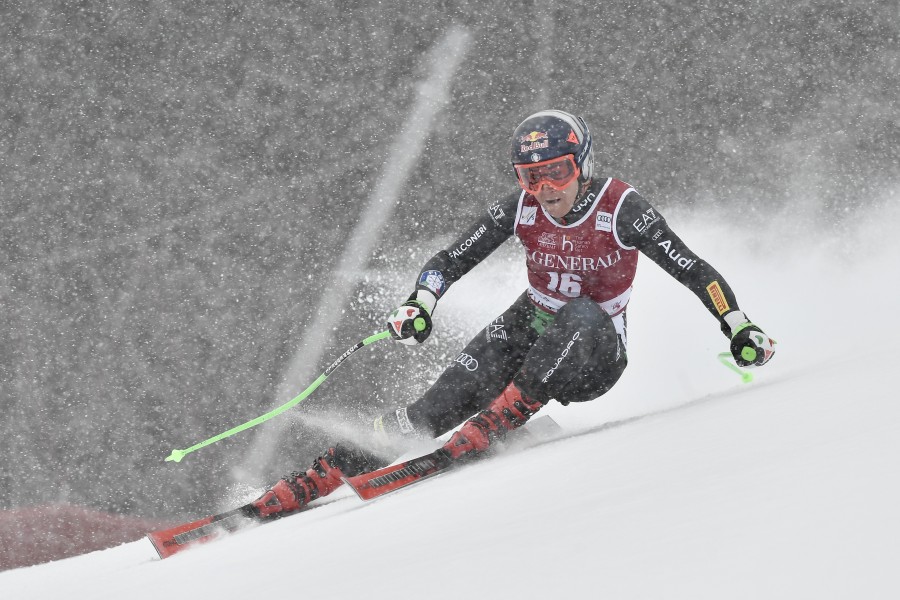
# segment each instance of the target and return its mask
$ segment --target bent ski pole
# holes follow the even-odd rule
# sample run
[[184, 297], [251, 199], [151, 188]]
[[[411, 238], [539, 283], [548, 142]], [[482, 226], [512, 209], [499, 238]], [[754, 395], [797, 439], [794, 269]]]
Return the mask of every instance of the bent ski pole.
[[350, 348], [339, 357], [308, 387], [295, 398], [265, 414], [235, 427], [183, 450], [175, 449], [164, 461], [180, 462], [186, 455], [218, 441], [260, 424], [288, 410], [302, 401], [307, 397], [348, 357], [357, 350], [389, 336], [391, 331], [387, 330], [368, 337]]
[[731, 352], [723, 352], [718, 355], [718, 359], [723, 365], [741, 376], [743, 383], [750, 383], [753, 379], [753, 373], [743, 370], [731, 362], [732, 356]]

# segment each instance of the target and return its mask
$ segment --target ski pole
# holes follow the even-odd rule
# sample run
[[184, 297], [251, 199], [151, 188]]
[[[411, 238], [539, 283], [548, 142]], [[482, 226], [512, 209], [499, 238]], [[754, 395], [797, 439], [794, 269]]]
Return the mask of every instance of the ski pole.
[[735, 364], [734, 364], [729, 360], [733, 357], [730, 352], [723, 352], [718, 355], [718, 359], [723, 365], [741, 376], [743, 383], [750, 383], [753, 379], [753, 375], [751, 372], [745, 371], [740, 368]]
[[183, 450], [175, 449], [164, 461], [180, 462], [186, 455], [204, 447], [262, 423], [286, 411], [301, 402], [307, 397], [348, 357], [358, 349], [390, 336], [390, 331], [386, 330], [368, 337], [348, 349], [340, 356], [308, 387], [295, 398], [265, 414], [235, 427]]

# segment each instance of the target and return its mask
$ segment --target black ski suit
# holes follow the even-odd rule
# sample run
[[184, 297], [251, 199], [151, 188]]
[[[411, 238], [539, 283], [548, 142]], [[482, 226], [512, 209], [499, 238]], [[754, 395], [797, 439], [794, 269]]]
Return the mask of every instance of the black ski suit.
[[[606, 393], [621, 376], [627, 363], [624, 310], [618, 332], [610, 315], [588, 298], [578, 298], [569, 302], [554, 315], [537, 304], [524, 292], [510, 307], [473, 338], [428, 391], [416, 402], [383, 417], [386, 429], [439, 436], [486, 407], [512, 380], [523, 393], [544, 403], [556, 399], [564, 404], [591, 400]], [[632, 190], [623, 196], [611, 225], [622, 244], [636, 248], [697, 295], [708, 311], [719, 320], [724, 333], [730, 336], [730, 330], [722, 316], [739, 308], [732, 290], [717, 271], [691, 251], [672, 230], [660, 213], [636, 192]], [[442, 292], [483, 260], [514, 234], [521, 191], [493, 205], [448, 248], [439, 252], [425, 264], [417, 281], [423, 281], [422, 274], [436, 271], [442, 274], [446, 284]], [[561, 224], [577, 222], [591, 207], [591, 203], [578, 202]], [[582, 199], [603, 190], [609, 179], [594, 180]], [[708, 287], [718, 281], [719, 305]], [[417, 289], [429, 289], [420, 282]]]

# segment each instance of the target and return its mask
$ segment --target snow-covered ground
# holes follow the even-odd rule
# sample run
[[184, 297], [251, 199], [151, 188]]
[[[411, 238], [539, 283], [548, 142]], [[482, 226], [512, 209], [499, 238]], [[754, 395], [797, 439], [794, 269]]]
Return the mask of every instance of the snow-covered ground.
[[[779, 342], [776, 358], [747, 385], [715, 360], [727, 342], [695, 298], [644, 258], [629, 313], [630, 365], [621, 383], [604, 399], [588, 404], [545, 408], [571, 437], [475, 465], [365, 505], [341, 489], [339, 501], [274, 524], [244, 532], [160, 562], [146, 540], [63, 561], [0, 573], [1, 597], [79, 600], [191, 597], [228, 598], [713, 598], [900, 598], [900, 482], [900, 405], [893, 372], [900, 321], [896, 318], [900, 249], [892, 230], [898, 222], [896, 211], [867, 222], [861, 231], [836, 234], [808, 219], [785, 217], [751, 238], [707, 224], [669, 219], [691, 247], [717, 267], [734, 287], [746, 312]], [[438, 327], [480, 315], [476, 329], [514, 298], [522, 273], [499, 257], [495, 264], [481, 266], [448, 295], [438, 316]], [[486, 299], [480, 287], [489, 283], [502, 290]]]

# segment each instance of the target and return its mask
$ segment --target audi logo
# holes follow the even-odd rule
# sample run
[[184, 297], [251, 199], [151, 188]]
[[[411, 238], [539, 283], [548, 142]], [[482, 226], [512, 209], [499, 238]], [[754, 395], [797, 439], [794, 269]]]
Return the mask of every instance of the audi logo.
[[460, 353], [455, 359], [455, 361], [465, 367], [468, 371], [473, 371], [477, 370], [478, 366], [478, 361], [473, 357], [469, 355], [464, 353]]

